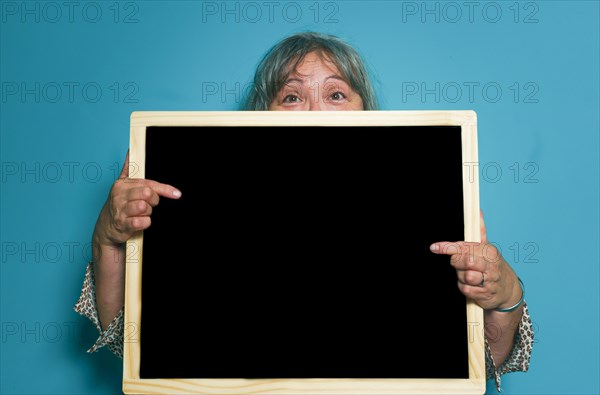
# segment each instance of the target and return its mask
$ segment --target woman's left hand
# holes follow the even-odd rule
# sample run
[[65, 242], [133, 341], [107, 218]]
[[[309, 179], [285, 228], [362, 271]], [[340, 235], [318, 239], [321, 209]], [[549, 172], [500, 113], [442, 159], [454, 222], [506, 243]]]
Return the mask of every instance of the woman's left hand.
[[451, 255], [450, 263], [456, 269], [458, 280], [458, 288], [466, 296], [472, 299], [485, 310], [492, 310], [498, 308], [508, 308], [517, 303], [521, 297], [521, 290], [517, 276], [496, 247], [488, 242], [482, 212], [481, 215], [481, 242], [477, 243], [460, 241], [456, 242], [436, 242], [430, 246], [431, 251], [437, 254]]

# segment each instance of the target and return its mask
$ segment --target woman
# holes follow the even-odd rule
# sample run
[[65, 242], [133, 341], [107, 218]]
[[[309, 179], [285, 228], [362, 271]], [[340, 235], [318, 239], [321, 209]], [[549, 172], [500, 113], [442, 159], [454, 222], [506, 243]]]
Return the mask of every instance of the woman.
[[[316, 33], [300, 33], [287, 38], [272, 48], [260, 63], [255, 74], [253, 88], [244, 109], [277, 111], [294, 110], [377, 110], [377, 103], [363, 60], [352, 47], [335, 37]], [[75, 310], [91, 319], [100, 331], [100, 338], [89, 351], [93, 352], [106, 345], [117, 355], [122, 356], [125, 264], [125, 243], [134, 233], [150, 227], [152, 211], [161, 198], [178, 199], [182, 194], [175, 187], [150, 180], [128, 179], [128, 156], [120, 177], [113, 185], [107, 200], [99, 215], [93, 234], [93, 262], [88, 265], [83, 291]], [[501, 374], [514, 371], [527, 371], [533, 340], [533, 334], [521, 284], [514, 272], [495, 247], [487, 242], [485, 226], [482, 217], [481, 224], [482, 242], [478, 244], [461, 242], [456, 243], [442, 242], [435, 243], [430, 247], [433, 253], [451, 255], [450, 264], [456, 269], [459, 289], [466, 296], [472, 299], [484, 309], [486, 333], [486, 365], [488, 378], [494, 378], [499, 389]]]

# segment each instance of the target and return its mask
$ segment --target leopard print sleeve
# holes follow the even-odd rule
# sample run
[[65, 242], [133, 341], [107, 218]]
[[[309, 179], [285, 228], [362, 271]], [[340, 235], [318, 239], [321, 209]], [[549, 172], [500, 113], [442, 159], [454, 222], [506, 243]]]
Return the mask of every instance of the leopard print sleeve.
[[105, 346], [118, 357], [122, 358], [123, 352], [124, 316], [123, 307], [104, 332], [101, 328], [96, 305], [95, 286], [95, 280], [93, 266], [91, 262], [87, 265], [83, 286], [79, 299], [74, 307], [76, 312], [86, 317], [95, 325], [98, 330], [100, 335], [93, 346], [86, 352], [92, 353]]
[[524, 302], [523, 312], [522, 317], [517, 330], [513, 347], [508, 357], [501, 366], [497, 369], [491, 354], [490, 348], [487, 339], [485, 339], [485, 347], [486, 373], [487, 379], [494, 379], [498, 392], [501, 392], [501, 376], [507, 373], [521, 371], [525, 372], [528, 371], [531, 355], [534, 339], [531, 320], [526, 303]]

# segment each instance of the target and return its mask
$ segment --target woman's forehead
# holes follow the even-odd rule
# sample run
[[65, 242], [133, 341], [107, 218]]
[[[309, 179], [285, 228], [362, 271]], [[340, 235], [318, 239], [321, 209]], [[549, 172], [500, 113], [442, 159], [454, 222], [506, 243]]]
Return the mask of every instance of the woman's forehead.
[[325, 72], [329, 75], [333, 75], [341, 77], [345, 80], [345, 76], [343, 76], [335, 62], [332, 60], [330, 55], [320, 51], [311, 51], [304, 56], [303, 58], [290, 61], [286, 75], [286, 80], [293, 76], [302, 77], [310, 77], [321, 72]]

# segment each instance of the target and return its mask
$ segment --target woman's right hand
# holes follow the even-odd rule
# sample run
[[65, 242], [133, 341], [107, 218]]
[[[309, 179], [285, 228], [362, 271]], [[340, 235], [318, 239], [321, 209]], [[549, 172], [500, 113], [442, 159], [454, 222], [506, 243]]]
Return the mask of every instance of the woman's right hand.
[[181, 192], [173, 186], [157, 182], [152, 180], [129, 178], [129, 153], [127, 153], [126, 159], [120, 175], [113, 185], [107, 200], [102, 209], [96, 225], [94, 239], [101, 246], [117, 246], [126, 242], [136, 232], [150, 227], [152, 210], [159, 202], [161, 196], [173, 199], [181, 198]]
[[150, 217], [153, 209], [159, 202], [161, 196], [174, 199], [178, 199], [181, 195], [180, 191], [169, 185], [150, 180], [129, 178], [129, 152], [120, 175], [113, 185], [96, 223], [92, 240], [95, 283], [96, 305], [101, 326], [105, 331], [123, 306], [124, 302], [125, 278], [125, 243], [136, 232], [148, 228], [151, 223]]

